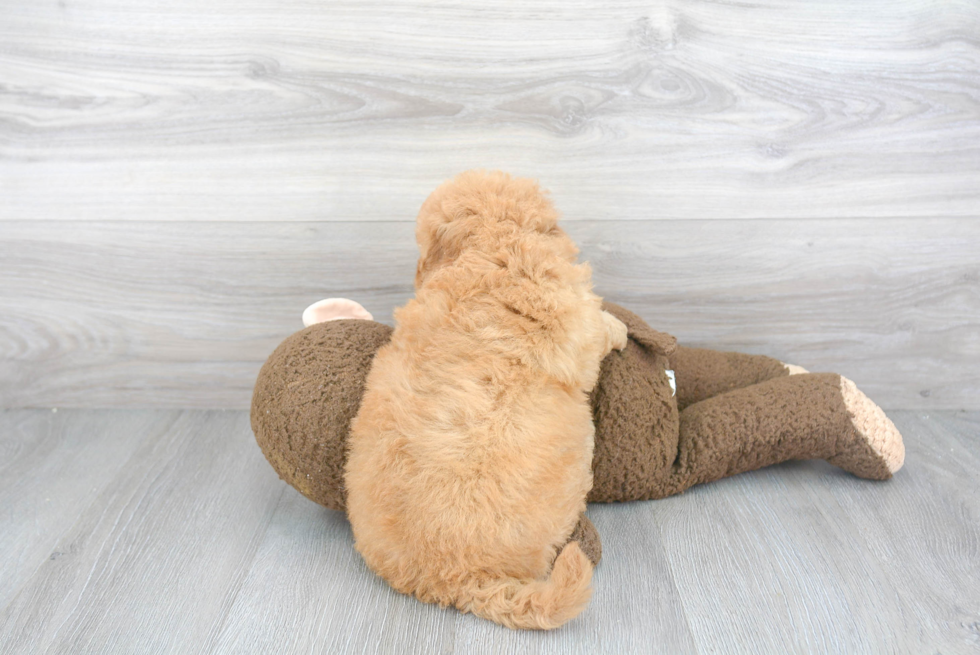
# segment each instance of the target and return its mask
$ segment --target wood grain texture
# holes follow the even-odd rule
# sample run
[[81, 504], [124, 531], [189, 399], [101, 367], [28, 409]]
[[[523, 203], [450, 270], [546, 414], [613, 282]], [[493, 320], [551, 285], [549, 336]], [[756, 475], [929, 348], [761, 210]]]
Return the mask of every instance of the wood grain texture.
[[54, 547], [75, 520], [119, 473], [143, 441], [154, 437], [153, 415], [139, 412], [120, 412], [114, 415], [113, 429], [100, 434], [105, 427], [105, 418], [97, 414], [71, 414], [46, 412], [18, 413], [0, 413], [0, 551], [3, 555], [0, 571], [0, 607], [4, 607], [22, 585], [48, 559], [53, 560], [65, 555]]
[[[651, 644], [668, 653], [694, 653], [694, 643], [680, 605], [655, 526], [639, 504], [607, 508], [592, 507], [590, 514], [604, 534], [604, 560], [595, 573], [593, 606], [607, 608], [601, 612], [588, 612], [561, 630], [549, 633], [513, 631], [470, 615], [425, 604], [395, 592], [369, 571], [354, 549], [350, 527], [343, 515], [315, 505], [288, 488], [227, 619], [212, 652], [433, 653], [500, 653], [529, 652], [547, 654], [613, 652], [620, 653], [646, 652]], [[643, 552], [647, 558], [640, 566], [649, 574], [635, 576], [637, 563], [628, 553]], [[637, 597], [658, 608], [654, 613], [634, 604]]]
[[496, 167], [538, 177], [561, 198], [571, 219], [890, 217], [976, 216], [980, 194], [980, 5], [969, 0], [788, 3], [769, 0], [753, 3], [548, 0], [531, 5], [515, 0], [478, 6], [460, 0], [412, 2], [215, 0], [137, 7], [111, 0], [62, 0], [56, 3], [6, 2], [0, 8], [0, 220], [314, 221], [409, 220], [429, 190], [449, 175], [471, 167]]
[[[0, 571], [25, 578], [15, 594], [0, 601], [0, 652], [23, 653], [469, 653], [704, 653], [871, 652], [968, 654], [980, 647], [980, 521], [980, 412], [892, 413], [907, 442], [906, 467], [885, 484], [860, 480], [821, 462], [788, 463], [709, 484], [661, 501], [589, 506], [589, 514], [603, 538], [604, 557], [594, 576], [594, 598], [585, 613], [562, 629], [549, 633], [511, 631], [477, 618], [425, 604], [396, 593], [371, 573], [354, 550], [349, 525], [341, 514], [318, 507], [278, 480], [252, 439], [245, 412], [162, 411], [18, 410], [0, 412], [0, 435], [16, 435], [17, 443], [38, 444], [32, 455], [9, 458], [0, 478], [0, 496], [57, 468], [62, 479], [52, 491], [87, 487], [93, 475], [84, 468], [59, 465], [73, 446], [65, 438], [48, 448], [53, 433], [88, 436], [88, 452], [111, 452], [130, 440], [125, 467], [103, 472], [112, 479], [97, 493], [41, 522], [56, 541], [32, 535], [33, 517], [23, 512], [2, 515], [6, 549], [0, 550]], [[15, 554], [35, 548], [43, 562], [39, 567]]]
[[[218, 627], [238, 589], [282, 492], [282, 486], [256, 449], [245, 412], [192, 414], [173, 411], [153, 414], [156, 425], [120, 473], [78, 517], [51, 554], [0, 613], [2, 652], [76, 653], [80, 652], [193, 653]], [[125, 428], [113, 412], [101, 412], [101, 433]]]
[[790, 463], [720, 481], [657, 504], [657, 522], [699, 651], [721, 653], [768, 652], [823, 652], [972, 653], [980, 649], [980, 570], [975, 564], [980, 546], [980, 495], [975, 473], [979, 460], [956, 441], [963, 439], [976, 444], [980, 438], [976, 414], [938, 418], [899, 411], [894, 418], [907, 443], [906, 467], [885, 484], [867, 483], [821, 462]]
[[[90, 223], [4, 222], [0, 246], [0, 406], [247, 407], [260, 364], [284, 338], [301, 327], [300, 313], [312, 301], [336, 295], [358, 299], [382, 322], [390, 322], [392, 309], [411, 297], [416, 254], [411, 223]], [[867, 220], [590, 222], [568, 223], [567, 228], [593, 266], [598, 293], [633, 310], [688, 345], [766, 354], [816, 370], [844, 373], [885, 408], [978, 408], [980, 381], [980, 220]]]

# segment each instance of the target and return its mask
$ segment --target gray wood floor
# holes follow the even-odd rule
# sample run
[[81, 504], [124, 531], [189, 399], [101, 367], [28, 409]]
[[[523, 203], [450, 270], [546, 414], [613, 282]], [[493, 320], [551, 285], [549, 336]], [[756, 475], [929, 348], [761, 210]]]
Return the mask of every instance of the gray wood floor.
[[604, 559], [595, 574], [593, 603], [581, 617], [553, 633], [513, 632], [474, 617], [426, 605], [397, 594], [367, 570], [353, 549], [350, 530], [343, 516], [316, 506], [279, 481], [253, 441], [246, 412], [154, 410], [7, 410], [0, 415], [0, 653], [653, 653], [978, 653], [980, 645], [980, 412], [891, 413], [907, 440], [907, 466], [889, 483], [857, 480], [822, 462], [791, 463], [713, 483], [663, 501], [591, 507], [589, 512], [604, 540]]

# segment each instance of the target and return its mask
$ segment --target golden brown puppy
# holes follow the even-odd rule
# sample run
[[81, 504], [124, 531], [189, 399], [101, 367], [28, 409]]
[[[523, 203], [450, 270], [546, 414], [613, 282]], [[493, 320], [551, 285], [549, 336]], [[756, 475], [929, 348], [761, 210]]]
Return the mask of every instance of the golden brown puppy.
[[358, 549], [369, 566], [399, 591], [430, 602], [454, 606], [514, 628], [555, 628], [577, 615], [589, 601], [592, 565], [574, 541], [556, 554], [575, 526], [592, 484], [593, 424], [587, 395], [596, 382], [601, 361], [611, 349], [626, 347], [627, 327], [600, 308], [600, 299], [591, 290], [590, 266], [576, 263], [577, 248], [557, 225], [556, 211], [534, 182], [499, 173], [467, 172], [437, 189], [420, 208], [416, 231], [421, 253], [416, 276], [416, 297], [395, 313], [396, 325], [391, 341], [378, 352], [368, 376], [361, 409], [352, 424], [345, 476], [348, 511]]

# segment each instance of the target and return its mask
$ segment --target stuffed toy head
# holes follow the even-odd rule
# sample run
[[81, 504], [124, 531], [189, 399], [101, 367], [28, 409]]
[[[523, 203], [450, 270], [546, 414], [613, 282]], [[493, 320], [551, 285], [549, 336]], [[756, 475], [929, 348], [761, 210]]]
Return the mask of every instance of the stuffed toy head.
[[[264, 454], [282, 478], [308, 498], [328, 508], [343, 511], [345, 507], [343, 476], [346, 444], [350, 425], [359, 408], [366, 378], [375, 352], [390, 339], [393, 328], [366, 318], [349, 318], [356, 308], [350, 306], [346, 312], [331, 306], [322, 312], [330, 317], [290, 336], [274, 351], [261, 370], [254, 392], [251, 416], [253, 431]], [[314, 320], [314, 315], [304, 314], [304, 319]]]

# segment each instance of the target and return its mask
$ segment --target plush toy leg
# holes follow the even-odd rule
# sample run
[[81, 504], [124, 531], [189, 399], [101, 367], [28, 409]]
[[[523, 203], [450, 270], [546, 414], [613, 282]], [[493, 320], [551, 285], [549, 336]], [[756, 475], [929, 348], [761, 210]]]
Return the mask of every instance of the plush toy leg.
[[716, 396], [690, 406], [680, 414], [680, 434], [678, 456], [672, 473], [674, 494], [694, 485], [793, 459], [824, 459], [860, 477], [881, 480], [888, 479], [904, 462], [904, 448], [900, 434], [883, 412], [848, 380], [836, 374], [803, 374], [776, 378]]
[[670, 367], [675, 371], [678, 408], [682, 410], [690, 405], [727, 392], [791, 374], [805, 371], [799, 367], [791, 367], [770, 357], [679, 346], [669, 356]]

